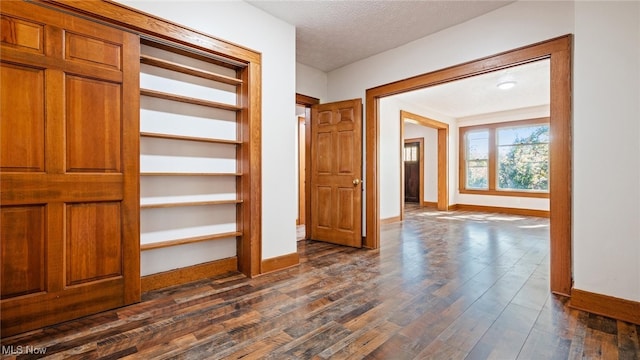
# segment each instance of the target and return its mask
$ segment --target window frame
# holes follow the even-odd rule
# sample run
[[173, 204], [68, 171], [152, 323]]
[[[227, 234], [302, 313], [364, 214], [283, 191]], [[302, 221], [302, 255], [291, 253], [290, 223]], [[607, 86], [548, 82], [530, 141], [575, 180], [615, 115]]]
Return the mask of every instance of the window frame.
[[[530, 119], [477, 125], [459, 127], [459, 193], [464, 194], [503, 196], [543, 198], [549, 198], [549, 190], [545, 191], [536, 190], [532, 191], [502, 190], [497, 187], [498, 178], [498, 169], [497, 158], [498, 154], [497, 133], [497, 129], [533, 125], [546, 125], [550, 126], [550, 118], [548, 117]], [[466, 134], [472, 131], [478, 131], [485, 130], [489, 132], [488, 184], [488, 189], [468, 189], [466, 186], [467, 175], [466, 170]]]

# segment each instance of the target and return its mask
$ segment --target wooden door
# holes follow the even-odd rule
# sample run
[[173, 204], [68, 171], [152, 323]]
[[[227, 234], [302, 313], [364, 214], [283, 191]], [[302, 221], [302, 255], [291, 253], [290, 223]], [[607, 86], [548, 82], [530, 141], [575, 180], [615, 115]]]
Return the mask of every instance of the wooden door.
[[419, 142], [413, 143], [405, 143], [404, 148], [404, 176], [405, 202], [420, 203], [420, 161], [419, 157], [420, 155]]
[[312, 106], [311, 125], [311, 239], [318, 240], [354, 247], [362, 247], [362, 113], [362, 99], [355, 99], [338, 102]]
[[2, 3], [1, 64], [0, 162], [1, 214], [1, 335], [6, 336], [136, 302], [140, 300], [138, 154], [138, 114], [139, 38], [135, 35], [26, 2], [10, 1]]

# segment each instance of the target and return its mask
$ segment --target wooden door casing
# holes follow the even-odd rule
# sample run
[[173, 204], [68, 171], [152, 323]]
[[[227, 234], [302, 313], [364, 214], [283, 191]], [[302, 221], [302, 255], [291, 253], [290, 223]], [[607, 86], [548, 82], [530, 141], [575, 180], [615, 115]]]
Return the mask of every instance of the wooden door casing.
[[298, 217], [295, 225], [302, 225], [306, 224], [305, 202], [306, 196], [306, 154], [305, 150], [307, 145], [305, 136], [306, 132], [306, 121], [305, 117], [301, 116], [298, 119], [298, 200]]
[[312, 239], [330, 242], [353, 247], [362, 247], [362, 102], [360, 98], [332, 103], [315, 105], [312, 107], [311, 148], [311, 206], [311, 235]]
[[138, 179], [139, 169], [138, 108], [139, 39], [136, 35], [26, 2], [2, 2], [1, 93], [0, 139], [2, 150], [0, 157], [1, 221], [1, 325], [3, 337], [132, 303], [140, 300], [139, 235], [139, 200]]

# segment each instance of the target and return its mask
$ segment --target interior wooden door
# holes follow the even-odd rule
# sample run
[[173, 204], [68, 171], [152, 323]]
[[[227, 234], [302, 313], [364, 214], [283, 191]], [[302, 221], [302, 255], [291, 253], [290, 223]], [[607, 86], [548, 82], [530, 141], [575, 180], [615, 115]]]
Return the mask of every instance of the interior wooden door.
[[362, 247], [362, 107], [361, 98], [332, 103], [315, 105], [312, 107], [311, 146], [311, 239], [318, 240], [354, 247]]
[[11, 1], [2, 3], [1, 68], [0, 164], [1, 212], [1, 335], [6, 336], [136, 302], [140, 300], [138, 154], [138, 108], [139, 38], [135, 35], [26, 2]]
[[419, 157], [420, 155], [419, 142], [414, 143], [405, 143], [404, 148], [404, 188], [405, 192], [404, 197], [405, 202], [420, 203], [420, 161]]

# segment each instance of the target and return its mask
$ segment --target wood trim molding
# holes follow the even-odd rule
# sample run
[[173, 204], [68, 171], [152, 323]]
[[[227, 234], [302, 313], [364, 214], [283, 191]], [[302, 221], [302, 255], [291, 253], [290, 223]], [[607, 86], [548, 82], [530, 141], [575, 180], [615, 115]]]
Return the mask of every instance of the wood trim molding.
[[572, 236], [572, 188], [572, 154], [571, 131], [572, 116], [571, 87], [572, 46], [573, 38], [571, 34], [563, 36], [469, 62], [372, 88], [366, 90], [366, 177], [368, 186], [366, 188], [366, 227], [367, 240], [364, 247], [376, 249], [380, 247], [380, 147], [380, 124], [379, 103], [381, 98], [457, 80], [546, 59], [551, 60], [550, 89], [550, 128], [552, 140], [550, 146], [551, 160], [550, 201], [550, 288], [553, 293], [570, 296], [572, 283], [572, 252], [571, 248]]
[[437, 129], [449, 129], [449, 124], [436, 120], [417, 114], [409, 112], [404, 110], [400, 110], [402, 120], [403, 119], [410, 119], [414, 120], [423, 126], [432, 128]]
[[[311, 126], [311, 107], [320, 103], [320, 99], [305, 95], [296, 93], [296, 105], [300, 105], [305, 107], [305, 163], [307, 164], [305, 174], [305, 180], [306, 184], [311, 184]], [[310, 219], [312, 214], [311, 199], [310, 191], [305, 190], [305, 215], [306, 219]], [[311, 226], [305, 226], [305, 239], [311, 239]], [[305, 189], [309, 189], [308, 185]], [[310, 221], [306, 221], [307, 225]]]
[[143, 293], [153, 290], [200, 280], [237, 271], [237, 257], [228, 258], [191, 266], [145, 276], [141, 277], [141, 289]]
[[320, 103], [320, 99], [301, 94], [296, 93], [296, 103], [297, 105], [310, 106]]
[[381, 225], [394, 223], [402, 221], [402, 217], [400, 216], [394, 216], [396, 217], [391, 217], [379, 220]]
[[249, 62], [262, 62], [260, 53], [234, 43], [216, 38], [202, 32], [122, 4], [107, 0], [97, 1], [71, 1], [49, 0], [36, 0], [37, 2], [46, 6], [54, 6], [58, 8], [70, 10], [77, 14], [87, 15], [94, 19], [106, 22], [142, 34], [149, 35], [177, 43], [231, 60], [241, 64]]
[[262, 260], [262, 274], [264, 274], [296, 266], [299, 264], [299, 254], [296, 252], [276, 257]]
[[238, 198], [243, 200], [243, 206], [239, 207], [237, 213], [243, 235], [237, 242], [238, 270], [250, 277], [260, 274], [260, 263], [262, 255], [262, 124], [261, 116], [262, 110], [262, 68], [260, 62], [250, 62], [246, 68], [239, 70], [240, 77], [249, 87], [244, 86], [238, 88], [238, 102], [242, 109], [238, 115], [237, 139], [242, 141], [242, 145], [237, 153], [238, 170], [242, 172], [242, 177], [237, 178], [236, 190], [238, 194]]
[[505, 207], [487, 206], [480, 205], [460, 204], [454, 204], [449, 207], [449, 210], [468, 211], [488, 212], [509, 214], [514, 215], [529, 216], [547, 218], [551, 217], [549, 211], [541, 210], [518, 208]]
[[569, 305], [572, 308], [620, 320], [629, 322], [640, 325], [640, 302], [618, 298], [573, 288], [571, 293], [571, 297]]
[[306, 171], [303, 173], [302, 169], [306, 169], [306, 129], [305, 131], [306, 123], [306, 118], [300, 115], [297, 120], [297, 129], [298, 139], [297, 143], [298, 151], [298, 172], [297, 176], [298, 180], [298, 215], [296, 221], [296, 225], [304, 225], [306, 222], [306, 187]]
[[432, 208], [437, 208], [438, 204], [437, 202], [423, 201], [422, 204], [423, 207]]

